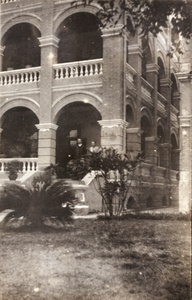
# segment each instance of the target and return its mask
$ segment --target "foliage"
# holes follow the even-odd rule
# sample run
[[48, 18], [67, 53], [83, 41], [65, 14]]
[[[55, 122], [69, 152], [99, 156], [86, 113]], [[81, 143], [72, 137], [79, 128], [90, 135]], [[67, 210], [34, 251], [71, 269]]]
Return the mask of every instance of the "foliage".
[[[192, 4], [191, 0], [125, 0], [97, 0], [96, 2], [99, 4], [101, 8], [98, 14], [98, 16], [101, 20], [104, 26], [113, 26], [117, 24], [121, 18], [126, 19], [127, 21], [126, 28], [133, 34], [135, 34], [136, 29], [141, 26], [142, 30], [142, 35], [145, 36], [150, 32], [156, 36], [161, 30], [161, 27], [167, 27], [166, 23], [171, 15], [171, 22], [176, 32], [181, 33], [184, 37], [189, 39], [191, 37], [192, 29], [191, 21], [192, 17]], [[95, 0], [83, 0], [84, 4], [87, 5]], [[77, 5], [78, 1], [79, 0], [73, 1], [73, 5]]]
[[34, 227], [41, 227], [48, 217], [52, 222], [57, 222], [59, 221], [63, 223], [71, 218], [72, 214], [72, 209], [70, 205], [74, 204], [75, 200], [75, 197], [71, 187], [65, 180], [61, 180], [53, 182], [51, 178], [51, 172], [47, 171], [43, 173], [34, 178], [31, 185], [27, 187], [25, 187], [15, 184], [7, 184], [3, 189], [1, 193], [0, 202], [0, 210], [9, 209], [13, 209], [14, 211], [12, 217], [17, 218], [24, 217], [25, 224], [30, 224]]
[[82, 158], [78, 159], [73, 159], [66, 163], [61, 163], [56, 165], [52, 165], [46, 169], [48, 170], [50, 169], [56, 174], [57, 178], [68, 178], [74, 180], [81, 180], [90, 170], [89, 164], [85, 158]]
[[19, 171], [22, 171], [23, 165], [24, 164], [20, 161], [16, 160], [12, 160], [13, 161], [9, 161], [7, 164], [6, 162], [5, 171], [10, 175], [8, 176], [13, 176], [11, 175], [15, 176], [16, 179], [17, 177], [17, 175]]
[[103, 205], [103, 209], [106, 215], [112, 216], [115, 214], [120, 215], [124, 207], [124, 204], [127, 197], [128, 193], [133, 177], [135, 169], [137, 165], [137, 160], [132, 159], [126, 155], [121, 155], [116, 150], [112, 148], [104, 149], [99, 153], [93, 153], [90, 161], [90, 165], [96, 173], [96, 177], [98, 189], [99, 194], [102, 196]]

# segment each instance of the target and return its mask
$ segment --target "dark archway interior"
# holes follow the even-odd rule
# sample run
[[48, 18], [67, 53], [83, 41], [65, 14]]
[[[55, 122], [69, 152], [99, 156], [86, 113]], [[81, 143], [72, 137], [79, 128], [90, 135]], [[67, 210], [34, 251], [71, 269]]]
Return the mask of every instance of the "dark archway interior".
[[3, 59], [3, 72], [10, 68], [13, 69], [20, 69], [25, 68], [29, 66], [33, 67], [40, 66], [40, 53], [39, 42], [38, 37], [40, 37], [40, 31], [34, 26], [28, 23], [23, 23], [15, 25], [9, 29], [4, 38], [3, 46], [5, 46], [4, 54]]
[[141, 119], [141, 128], [142, 132], [141, 137], [141, 149], [142, 155], [144, 158], [145, 154], [145, 138], [151, 136], [151, 125], [148, 118], [145, 116], [144, 115]]
[[178, 144], [176, 138], [174, 134], [171, 134], [171, 139], [172, 151], [174, 149], [178, 149]]
[[163, 129], [162, 126], [159, 125], [157, 128], [157, 136], [160, 144], [165, 143], [165, 134]]
[[173, 73], [171, 75], [171, 83], [172, 81], [171, 90], [171, 104], [177, 108], [178, 110], [179, 108], [178, 102], [174, 99], [174, 93], [178, 91], [178, 89], [176, 79]]
[[127, 209], [134, 209], [136, 204], [134, 198], [131, 196], [130, 196], [127, 203]]
[[69, 104], [63, 108], [60, 114], [57, 124], [58, 125], [56, 143], [56, 161], [60, 163], [65, 162], [70, 159], [74, 157], [74, 148], [76, 144], [77, 138], [81, 138], [83, 142], [87, 149], [89, 149], [92, 140], [96, 141], [96, 145], [100, 146], [100, 142], [101, 134], [100, 126], [97, 121], [101, 120], [101, 116], [99, 112], [93, 106], [88, 103], [80, 102], [75, 102], [70, 104]]
[[164, 78], [165, 78], [165, 71], [163, 62], [161, 58], [159, 56], [158, 61], [159, 70], [158, 77], [158, 92], [161, 93], [161, 89], [160, 80]]
[[100, 23], [96, 16], [89, 13], [76, 13], [67, 18], [60, 26], [58, 36], [60, 40], [59, 44], [58, 53], [58, 63], [63, 63], [76, 61], [89, 60], [93, 59], [102, 58], [103, 52], [102, 54], [103, 43], [99, 27]]
[[18, 107], [11, 109], [6, 112], [3, 117], [2, 128], [3, 129], [2, 134], [2, 151], [5, 157], [37, 157], [38, 145], [38, 131], [35, 125], [39, 123], [38, 119], [34, 113], [30, 109], [23, 107]]
[[133, 111], [130, 105], [126, 105], [126, 120], [129, 124], [129, 126], [133, 125], [134, 123], [134, 116]]

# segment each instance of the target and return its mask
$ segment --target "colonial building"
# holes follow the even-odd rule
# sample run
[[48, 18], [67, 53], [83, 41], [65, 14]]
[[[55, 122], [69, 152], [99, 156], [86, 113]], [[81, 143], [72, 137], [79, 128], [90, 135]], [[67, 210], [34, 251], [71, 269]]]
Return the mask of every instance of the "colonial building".
[[[190, 41], [186, 42], [176, 35], [173, 28], [169, 25], [156, 38], [149, 34], [148, 40], [140, 37], [139, 32], [133, 37], [124, 28], [125, 21], [120, 20], [116, 26], [102, 28], [102, 22], [96, 17], [100, 7], [96, 2], [86, 5], [80, 2], [61, 0], [1, 0], [0, 89], [1, 173], [8, 159], [17, 158], [23, 161], [23, 169], [33, 171], [55, 163], [61, 162], [70, 156], [71, 150], [78, 137], [82, 138], [84, 144], [89, 147], [93, 138], [99, 146], [116, 148], [121, 152], [128, 152], [135, 156], [141, 155], [144, 159], [140, 166], [137, 179], [133, 185], [126, 206], [130, 208], [134, 201], [139, 201], [143, 207], [172, 205], [179, 206], [181, 211], [189, 210], [191, 198], [192, 162], [191, 144], [192, 140], [191, 62]], [[183, 54], [179, 54], [175, 46], [176, 39], [180, 39]]]

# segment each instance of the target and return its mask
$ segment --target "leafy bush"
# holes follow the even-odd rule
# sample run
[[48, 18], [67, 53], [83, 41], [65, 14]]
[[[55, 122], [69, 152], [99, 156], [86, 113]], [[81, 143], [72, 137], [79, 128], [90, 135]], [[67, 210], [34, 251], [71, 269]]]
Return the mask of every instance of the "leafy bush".
[[[13, 209], [14, 211], [11, 217], [13, 217], [17, 219], [24, 216], [25, 224], [29, 224], [35, 227], [39, 227], [43, 225], [48, 217], [52, 222], [57, 222], [59, 221], [63, 223], [71, 219], [72, 215], [72, 205], [76, 202], [74, 193], [69, 183], [65, 180], [60, 180], [53, 183], [51, 177], [51, 172], [46, 171], [33, 179], [32, 183], [29, 187], [25, 187], [15, 184], [8, 184], [3, 188], [1, 192], [0, 203], [0, 210], [9, 209]], [[9, 221], [9, 218], [6, 220]]]
[[128, 194], [129, 188], [130, 188], [134, 173], [134, 171], [137, 165], [137, 160], [134, 160], [126, 155], [122, 155], [118, 153], [116, 149], [110, 148], [105, 148], [99, 153], [93, 153], [90, 159], [89, 164], [92, 170], [96, 170], [97, 189], [102, 198], [103, 210], [105, 214], [111, 216], [116, 215], [120, 215], [124, 207], [124, 204]]
[[24, 164], [20, 161], [16, 160], [11, 160], [13, 161], [8, 161], [10, 162], [6, 163], [5, 170], [9, 175], [9, 179], [11, 175], [12, 176], [16, 179], [19, 171], [22, 171], [23, 165]]

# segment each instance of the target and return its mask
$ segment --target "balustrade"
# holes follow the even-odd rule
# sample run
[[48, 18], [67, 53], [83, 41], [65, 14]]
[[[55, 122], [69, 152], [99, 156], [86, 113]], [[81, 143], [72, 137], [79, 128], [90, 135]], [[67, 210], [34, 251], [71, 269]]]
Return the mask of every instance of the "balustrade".
[[136, 69], [134, 69], [128, 64], [126, 64], [126, 78], [129, 82], [133, 84], [134, 82], [134, 78], [137, 72], [134, 70]]
[[36, 67], [34, 68], [24, 69], [7, 71], [3, 72], [0, 73], [0, 86], [7, 85], [11, 85], [25, 83], [39, 82], [40, 80], [40, 67]]
[[103, 74], [103, 63], [102, 59], [95, 59], [97, 60], [92, 60], [76, 62], [71, 63], [57, 64], [53, 65], [54, 71], [54, 79], [61, 79], [70, 78], [81, 77], [90, 76], [99, 75]]
[[17, 2], [21, 0], [1, 0], [1, 4], [11, 3], [12, 2]]
[[35, 158], [1, 158], [0, 161], [0, 172], [5, 172], [6, 168], [6, 164], [9, 162], [13, 161], [14, 160], [21, 161], [23, 163], [22, 172], [26, 173], [24, 172], [37, 171], [38, 169], [38, 165], [37, 160], [39, 159]]

